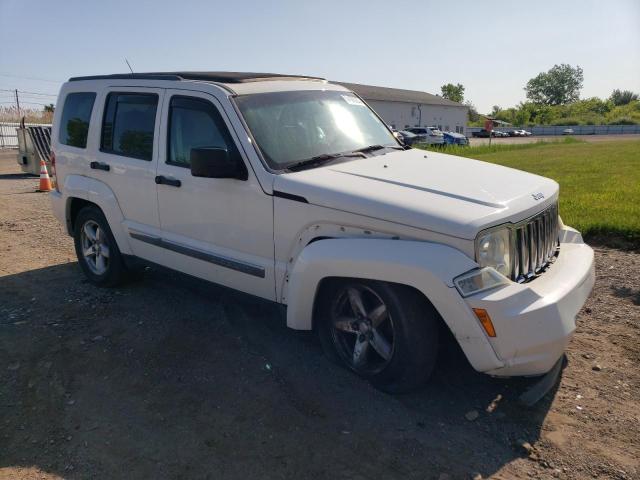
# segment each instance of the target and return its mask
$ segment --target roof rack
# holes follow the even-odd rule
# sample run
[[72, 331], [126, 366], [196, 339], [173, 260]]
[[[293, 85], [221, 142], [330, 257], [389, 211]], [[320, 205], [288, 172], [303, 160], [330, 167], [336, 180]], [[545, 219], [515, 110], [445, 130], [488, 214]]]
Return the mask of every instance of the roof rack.
[[265, 73], [237, 72], [152, 72], [148, 73], [116, 74], [73, 77], [68, 80], [72, 82], [75, 81], [109, 79], [131, 79], [154, 80], [170, 80], [174, 81], [187, 80], [196, 80], [209, 81], [223, 83], [241, 83], [257, 81], [262, 81], [275, 79], [280, 80], [325, 80], [325, 78], [296, 75]]

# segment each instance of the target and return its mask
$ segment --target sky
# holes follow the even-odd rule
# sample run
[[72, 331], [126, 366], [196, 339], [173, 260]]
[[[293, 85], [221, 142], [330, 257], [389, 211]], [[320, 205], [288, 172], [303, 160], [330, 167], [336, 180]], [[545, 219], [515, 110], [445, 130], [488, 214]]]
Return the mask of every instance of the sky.
[[62, 82], [71, 76], [129, 72], [123, 59], [127, 58], [136, 72], [184, 70], [243, 71], [303, 74], [335, 80], [440, 93], [440, 85], [459, 82], [465, 86], [465, 100], [470, 100], [483, 114], [496, 105], [506, 108], [525, 100], [524, 86], [529, 79], [561, 62], [584, 68], [584, 86], [580, 97], [608, 97], [615, 87], [640, 92], [640, 0], [542, 0], [528, 1], [418, 0], [408, 1], [292, 0], [174, 1], [0, 0], [0, 107], [13, 99], [7, 90], [16, 89], [31, 92], [20, 97], [34, 107], [53, 100]]

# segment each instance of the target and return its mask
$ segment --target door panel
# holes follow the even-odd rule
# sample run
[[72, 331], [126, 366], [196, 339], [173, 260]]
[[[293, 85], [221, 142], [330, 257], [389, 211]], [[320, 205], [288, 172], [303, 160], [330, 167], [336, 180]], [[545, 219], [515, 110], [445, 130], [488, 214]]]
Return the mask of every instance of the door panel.
[[[161, 113], [164, 90], [155, 88], [129, 87], [131, 88], [110, 88], [105, 91], [100, 102], [102, 109], [100, 117], [101, 126], [96, 159], [89, 166], [88, 175], [106, 183], [114, 193], [123, 214], [126, 228], [145, 233], [160, 233], [160, 224], [157, 206], [155, 177], [158, 160], [158, 151]], [[143, 258], [148, 258], [149, 245], [130, 236], [130, 244], [134, 254]]]
[[192, 177], [189, 165], [189, 150], [196, 147], [226, 147], [231, 157], [247, 162], [236, 147], [237, 140], [219, 103], [213, 96], [204, 93], [166, 90], [163, 108], [164, 127], [160, 135], [161, 145], [157, 174], [163, 180], [157, 186], [158, 208], [162, 234], [157, 254], [163, 258], [162, 263], [179, 270], [268, 299], [275, 300], [273, 233], [273, 198], [263, 192], [251, 169], [247, 180]]

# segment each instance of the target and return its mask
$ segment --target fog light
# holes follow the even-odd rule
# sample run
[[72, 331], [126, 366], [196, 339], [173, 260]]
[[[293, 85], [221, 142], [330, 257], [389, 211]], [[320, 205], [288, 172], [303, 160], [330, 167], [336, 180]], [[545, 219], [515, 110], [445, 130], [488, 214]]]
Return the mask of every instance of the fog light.
[[477, 308], [473, 308], [474, 313], [479, 320], [485, 331], [489, 337], [496, 337], [496, 333], [488, 312], [484, 309]]

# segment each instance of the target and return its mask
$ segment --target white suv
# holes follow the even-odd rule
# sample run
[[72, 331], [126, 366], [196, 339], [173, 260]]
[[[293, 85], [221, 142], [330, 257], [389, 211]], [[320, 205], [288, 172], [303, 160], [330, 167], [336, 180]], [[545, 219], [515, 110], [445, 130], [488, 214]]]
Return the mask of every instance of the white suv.
[[74, 238], [79, 263], [89, 280], [98, 286], [112, 286], [124, 280], [132, 258], [148, 261], [286, 305], [288, 327], [316, 331], [328, 355], [389, 392], [403, 392], [423, 384], [432, 370], [443, 328], [451, 331], [474, 369], [496, 376], [541, 375], [557, 365], [575, 328], [575, 317], [594, 285], [593, 253], [576, 230], [563, 225], [558, 215], [558, 184], [550, 179], [487, 163], [404, 147], [362, 99], [344, 87], [315, 78], [258, 74], [181, 72], [71, 78], [60, 90], [52, 137], [56, 190], [50, 194], [54, 212]]

